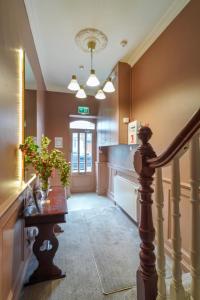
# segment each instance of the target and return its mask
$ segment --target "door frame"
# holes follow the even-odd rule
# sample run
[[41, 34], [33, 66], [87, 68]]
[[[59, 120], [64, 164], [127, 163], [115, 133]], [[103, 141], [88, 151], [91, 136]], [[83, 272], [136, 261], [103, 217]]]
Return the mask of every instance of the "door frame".
[[[77, 134], [84, 133], [92, 133], [92, 171], [90, 172], [72, 172], [71, 170], [71, 185], [70, 189], [72, 193], [91, 192], [95, 192], [96, 190], [95, 161], [96, 163], [96, 122], [93, 120], [85, 119], [88, 121], [94, 124], [95, 125], [95, 129], [94, 130], [90, 129], [79, 129], [69, 128], [70, 142], [70, 150], [71, 148], [70, 155], [70, 162], [72, 158], [72, 146], [73, 148], [72, 141], [72, 134], [75, 133], [79, 133]], [[74, 122], [73, 121], [83, 120], [82, 118], [80, 119], [77, 118], [70, 121]], [[79, 140], [78, 142], [78, 158], [79, 156]], [[79, 158], [78, 160], [78, 170], [79, 168]], [[86, 149], [86, 142], [85, 144], [85, 151]], [[83, 183], [83, 185], [79, 184], [77, 183]], [[85, 185], [84, 187], [84, 183], [85, 181]], [[90, 182], [90, 184], [87, 183]]]

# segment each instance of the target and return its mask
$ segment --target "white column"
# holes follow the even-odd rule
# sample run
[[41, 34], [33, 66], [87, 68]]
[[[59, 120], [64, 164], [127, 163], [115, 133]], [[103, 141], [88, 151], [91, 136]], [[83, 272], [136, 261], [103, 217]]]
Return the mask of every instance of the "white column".
[[172, 282], [170, 288], [170, 294], [171, 300], [185, 300], [186, 298], [185, 292], [182, 283], [182, 276], [181, 261], [182, 257], [181, 250], [181, 243], [180, 220], [180, 211], [179, 207], [180, 197], [180, 172], [179, 159], [175, 157], [173, 161], [172, 162], [172, 176], [171, 181], [172, 179], [171, 189], [172, 211], [172, 249], [173, 261], [172, 276], [173, 274]]
[[164, 198], [163, 194], [162, 173], [162, 168], [157, 168], [156, 171], [155, 193], [155, 198], [157, 210], [156, 228], [157, 242], [157, 263], [158, 283], [158, 294], [156, 299], [159, 300], [166, 300], [166, 294], [165, 273], [165, 264], [164, 243], [164, 239], [163, 220], [164, 222], [163, 214]]
[[191, 300], [200, 300], [200, 201], [199, 197], [200, 175], [200, 159], [199, 138], [199, 134], [193, 137], [191, 144], [190, 156], [191, 172], [191, 202], [192, 206], [191, 211], [192, 232], [191, 233], [191, 274], [192, 278], [191, 291]]

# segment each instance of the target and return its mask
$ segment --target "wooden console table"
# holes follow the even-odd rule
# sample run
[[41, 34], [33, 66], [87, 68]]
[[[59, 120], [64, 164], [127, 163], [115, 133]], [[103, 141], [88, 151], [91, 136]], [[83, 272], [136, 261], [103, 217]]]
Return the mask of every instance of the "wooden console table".
[[49, 194], [46, 203], [42, 205], [40, 213], [33, 215], [29, 216], [25, 216], [25, 227], [37, 227], [39, 232], [37, 236], [33, 245], [33, 251], [38, 261], [38, 266], [37, 268], [30, 277], [28, 284], [32, 284], [37, 283], [43, 281], [57, 279], [65, 277], [65, 273], [62, 273], [61, 269], [55, 265], [53, 261], [54, 257], [59, 245], [59, 243], [55, 235], [54, 227], [59, 223], [66, 223], [65, 215], [67, 214], [67, 201], [66, 201], [63, 188], [59, 187], [54, 187], [53, 190]]

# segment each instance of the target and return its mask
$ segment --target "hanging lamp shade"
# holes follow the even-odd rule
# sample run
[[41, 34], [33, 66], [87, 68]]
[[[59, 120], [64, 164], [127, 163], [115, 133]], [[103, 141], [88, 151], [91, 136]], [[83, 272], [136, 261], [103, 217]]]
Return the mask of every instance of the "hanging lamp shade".
[[107, 93], [111, 93], [115, 91], [115, 88], [112, 82], [111, 78], [109, 78], [105, 84], [103, 88], [103, 91]]
[[76, 96], [78, 98], [83, 99], [87, 98], [85, 91], [82, 85], [81, 85], [79, 90], [77, 91]]
[[95, 96], [96, 99], [101, 100], [105, 99], [106, 98], [105, 94], [102, 89], [99, 89], [96, 95]]
[[72, 91], [77, 91], [81, 88], [80, 87], [78, 83], [77, 79], [75, 75], [72, 75], [72, 78], [68, 86], [68, 89]]
[[86, 83], [87, 85], [87, 86], [91, 87], [95, 87], [99, 85], [100, 83], [100, 82], [97, 77], [95, 73], [95, 70], [93, 69], [91, 69], [90, 75]]
[[100, 85], [100, 82], [95, 73], [95, 71], [93, 67], [93, 54], [95, 50], [96, 44], [96, 42], [92, 40], [88, 42], [88, 50], [90, 51], [91, 57], [91, 69], [89, 77], [86, 83], [87, 85], [87, 86], [91, 87], [95, 87]]

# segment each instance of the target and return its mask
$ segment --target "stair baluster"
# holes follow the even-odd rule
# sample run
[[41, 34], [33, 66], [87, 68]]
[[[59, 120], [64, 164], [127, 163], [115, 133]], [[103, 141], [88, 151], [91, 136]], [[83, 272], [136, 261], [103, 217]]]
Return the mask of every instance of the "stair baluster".
[[[200, 107], [190, 119], [168, 147], [157, 158], [151, 146], [148, 142], [151, 137], [152, 133], [151, 129], [146, 126], [142, 126], [139, 131], [138, 136], [142, 144], [135, 153], [134, 158], [135, 171], [139, 174], [139, 181], [141, 185], [140, 191], [141, 195], [140, 208], [141, 215], [140, 216], [139, 231], [141, 239], [140, 264], [137, 274], [137, 300], [166, 300], [166, 298], [172, 300], [200, 300], [200, 237], [199, 233], [200, 223], [200, 201], [199, 196], [200, 174], [200, 160], [199, 137], [197, 133], [200, 129]], [[179, 159], [188, 149], [187, 144], [191, 141], [191, 202], [192, 226], [191, 249], [191, 267], [192, 283], [190, 291], [185, 291], [183, 287], [181, 261], [182, 263], [180, 220], [180, 174]], [[166, 296], [165, 275], [165, 266], [163, 226], [163, 202], [162, 177], [161, 170], [158, 169], [156, 183], [156, 202], [158, 218], [157, 217], [158, 254], [157, 258], [158, 274], [158, 287], [157, 284], [157, 273], [155, 267], [154, 242], [154, 229], [152, 215], [152, 196], [153, 190], [151, 187], [155, 170], [166, 166], [172, 162], [172, 179], [171, 191], [172, 213], [172, 239], [173, 275], [170, 290], [170, 295]], [[185, 275], [184, 279], [189, 278]]]
[[156, 228], [157, 242], [157, 263], [158, 283], [158, 294], [156, 300], [166, 300], [166, 294], [165, 273], [165, 263], [164, 242], [164, 237], [163, 222], [164, 220], [163, 215], [164, 199], [163, 194], [162, 173], [162, 168], [157, 168], [156, 171], [155, 193], [155, 197], [157, 212], [157, 224]]
[[191, 300], [200, 300], [200, 236], [199, 232], [200, 226], [200, 201], [199, 197], [200, 175], [200, 152], [199, 139], [199, 135], [195, 135], [191, 142], [190, 158], [191, 168], [191, 206], [192, 204], [191, 211], [192, 229], [191, 240], [191, 274], [192, 278], [191, 289]]
[[172, 273], [173, 277], [172, 278], [172, 282], [170, 288], [170, 296], [172, 300], [185, 300], [186, 298], [185, 290], [184, 290], [182, 282], [182, 273], [181, 262], [182, 258], [181, 247], [181, 243], [180, 220], [180, 209], [179, 205], [180, 201], [180, 173], [179, 158], [175, 157], [172, 161], [172, 177], [171, 190], [172, 212], [172, 248], [173, 264]]

